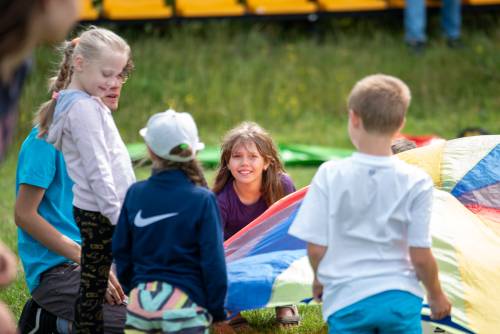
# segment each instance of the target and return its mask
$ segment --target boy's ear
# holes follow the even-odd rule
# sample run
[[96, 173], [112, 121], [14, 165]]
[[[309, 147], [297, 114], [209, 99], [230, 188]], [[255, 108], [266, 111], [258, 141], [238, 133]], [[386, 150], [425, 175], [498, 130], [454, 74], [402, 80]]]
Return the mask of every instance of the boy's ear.
[[406, 117], [404, 117], [402, 122], [399, 128], [398, 127], [397, 133], [401, 133], [401, 132], [405, 125], [406, 121]]
[[355, 111], [351, 109], [350, 111], [349, 109], [349, 118], [351, 123], [353, 127], [357, 128], [359, 127], [361, 123], [361, 119], [360, 116], [357, 115]]

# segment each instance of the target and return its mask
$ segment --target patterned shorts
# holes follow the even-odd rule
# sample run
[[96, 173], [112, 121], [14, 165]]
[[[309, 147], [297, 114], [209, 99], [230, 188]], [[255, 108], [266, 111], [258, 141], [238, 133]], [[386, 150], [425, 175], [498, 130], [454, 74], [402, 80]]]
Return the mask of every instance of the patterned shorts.
[[171, 333], [180, 334], [209, 333], [208, 329], [212, 321], [212, 317], [204, 308], [200, 307], [190, 300], [186, 293], [179, 289], [167, 283], [154, 281], [156, 282], [142, 283], [140, 284], [130, 292], [127, 310], [127, 315], [125, 331], [126, 334], [144, 333]]

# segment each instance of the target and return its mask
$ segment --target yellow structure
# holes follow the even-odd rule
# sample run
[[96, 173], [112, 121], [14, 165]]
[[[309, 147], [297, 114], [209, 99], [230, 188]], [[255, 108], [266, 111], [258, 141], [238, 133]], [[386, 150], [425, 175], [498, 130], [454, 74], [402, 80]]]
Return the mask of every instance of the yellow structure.
[[[401, 9], [405, 7], [405, 0], [389, 0], [387, 1], [390, 8], [401, 8]], [[438, 7], [441, 5], [441, 1], [439, 0], [427, 0], [426, 3], [428, 7]], [[406, 1], [410, 1], [412, 0], [408, 0]]]
[[316, 13], [318, 9], [317, 3], [304, 0], [247, 0], [246, 2], [248, 9], [251, 14], [262, 15], [292, 15], [307, 14]]
[[[170, 1], [164, 0], [102, 0], [102, 17], [111, 20], [149, 20], [168, 19], [175, 16], [181, 18], [226, 17], [239, 17], [247, 15], [256, 15], [260, 16], [273, 15], [303, 15], [327, 13], [340, 13], [374, 11], [381, 11], [395, 9], [404, 9], [406, 0], [174, 0]], [[92, 0], [80, 0], [81, 6], [80, 20], [87, 21], [97, 20], [100, 16], [99, 10], [95, 8]], [[500, 5], [500, 0], [461, 0], [464, 5], [473, 6]], [[441, 7], [441, 0], [425, 0], [428, 7]], [[171, 7], [166, 3], [172, 3], [175, 9]]]
[[348, 0], [318, 0], [319, 7], [321, 11], [332, 12], [352, 12], [363, 11], [384, 10], [388, 8], [387, 0], [360, 0], [356, 1]]
[[92, 21], [97, 19], [99, 15], [99, 13], [95, 7], [93, 5], [92, 0], [80, 0], [80, 20], [85, 21]]
[[241, 16], [245, 14], [245, 7], [236, 0], [177, 0], [175, 3], [176, 15], [182, 17], [210, 17]]
[[165, 4], [164, 0], [102, 0], [103, 12], [103, 16], [108, 19], [113, 20], [136, 20], [159, 19], [164, 19], [172, 17], [172, 8]]
[[464, 5], [465, 4], [474, 5], [496, 5], [500, 4], [500, 1], [498, 0], [463, 0]]

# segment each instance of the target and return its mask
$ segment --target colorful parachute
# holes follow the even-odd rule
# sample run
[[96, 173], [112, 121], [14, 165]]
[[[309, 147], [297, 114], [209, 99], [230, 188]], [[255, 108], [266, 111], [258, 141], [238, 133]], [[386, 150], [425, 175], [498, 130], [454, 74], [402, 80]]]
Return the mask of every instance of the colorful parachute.
[[[452, 317], [439, 322], [430, 321], [428, 307], [422, 310], [424, 332], [432, 333], [437, 326], [449, 333], [496, 333], [500, 327], [500, 290], [497, 286], [500, 280], [500, 136], [477, 136], [442, 142], [401, 153], [399, 157], [408, 162], [418, 165], [430, 174], [435, 184], [435, 196], [431, 226], [433, 241], [433, 251], [439, 265], [441, 282], [453, 305]], [[239, 311], [287, 304], [310, 300], [313, 275], [306, 256], [305, 243], [287, 234], [288, 229], [308, 188], [304, 188], [277, 202], [262, 215], [230, 239], [225, 244], [229, 281], [227, 308], [232, 311]]]

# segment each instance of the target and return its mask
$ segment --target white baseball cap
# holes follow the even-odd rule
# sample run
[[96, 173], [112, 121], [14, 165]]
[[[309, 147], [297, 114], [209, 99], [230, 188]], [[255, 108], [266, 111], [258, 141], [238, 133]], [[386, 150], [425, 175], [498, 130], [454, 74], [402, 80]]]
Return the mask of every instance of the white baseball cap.
[[[206, 146], [199, 141], [197, 128], [192, 116], [188, 113], [179, 113], [171, 109], [169, 109], [164, 112], [155, 114], [149, 118], [146, 128], [141, 129], [139, 132], [142, 137], [144, 137], [146, 143], [153, 152], [158, 156], [164, 159], [179, 162], [187, 162], [194, 159], [197, 151], [201, 150]], [[170, 154], [171, 150], [180, 145], [187, 145], [193, 152], [191, 156], [185, 157]]]

